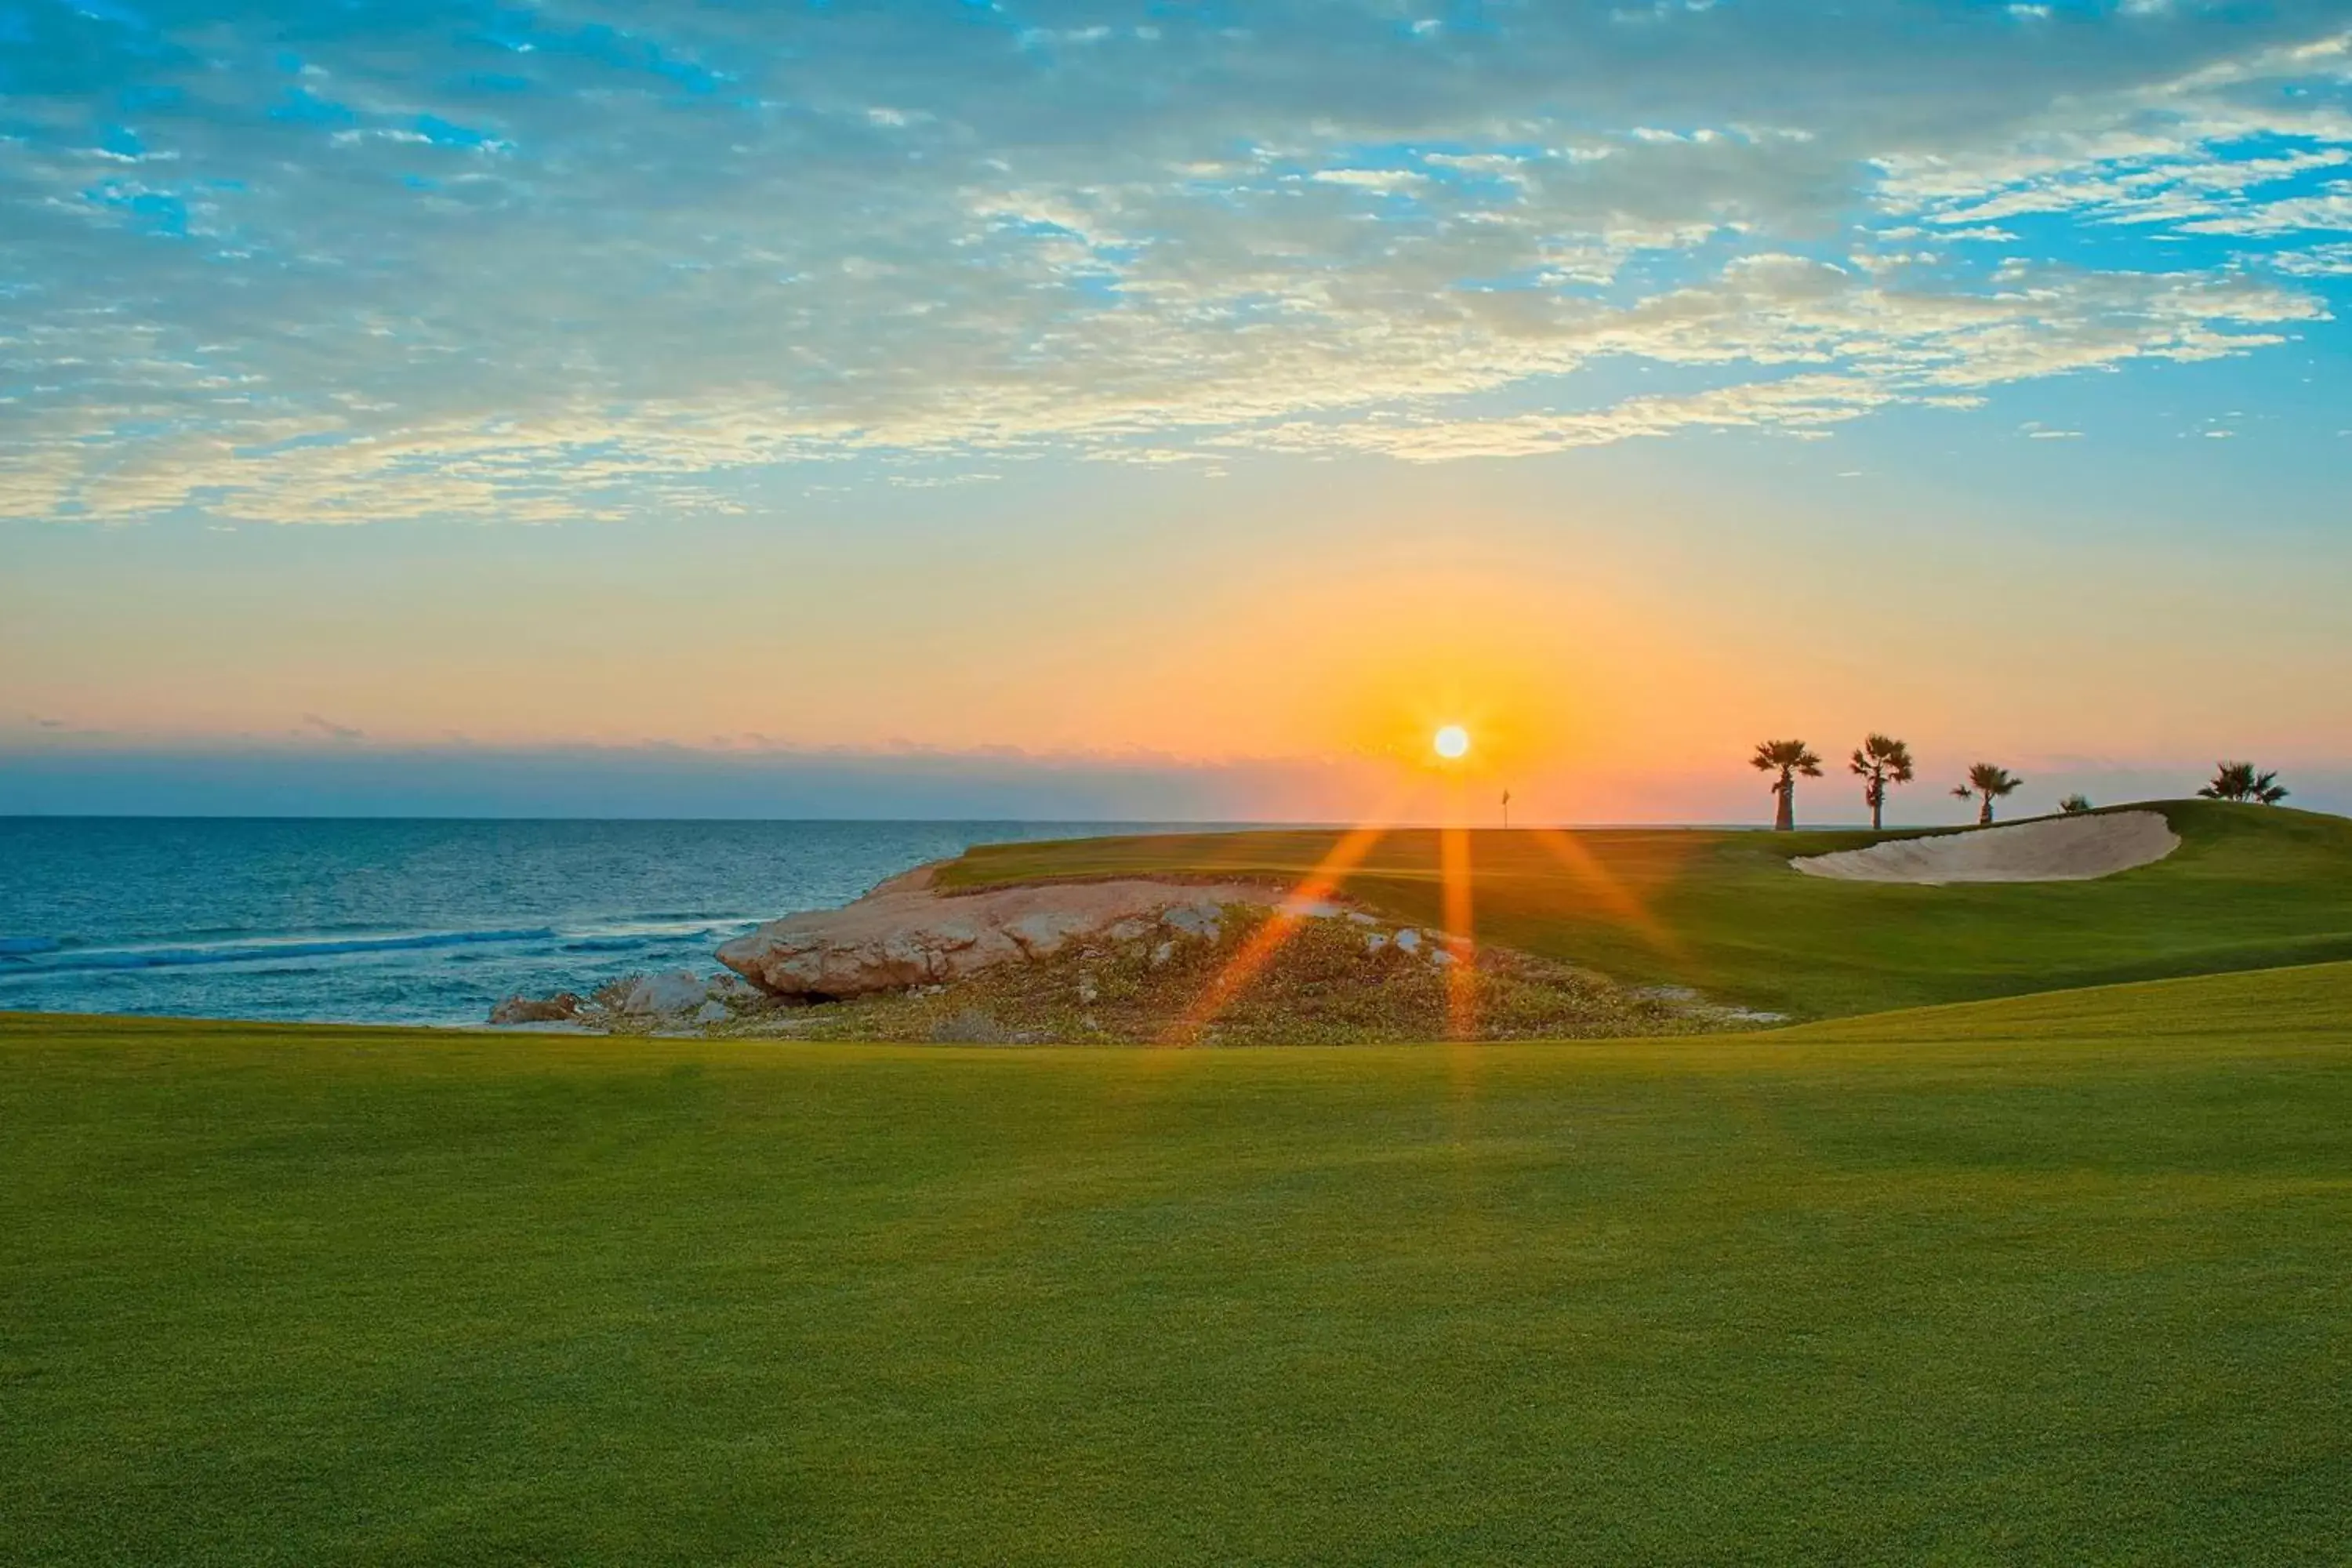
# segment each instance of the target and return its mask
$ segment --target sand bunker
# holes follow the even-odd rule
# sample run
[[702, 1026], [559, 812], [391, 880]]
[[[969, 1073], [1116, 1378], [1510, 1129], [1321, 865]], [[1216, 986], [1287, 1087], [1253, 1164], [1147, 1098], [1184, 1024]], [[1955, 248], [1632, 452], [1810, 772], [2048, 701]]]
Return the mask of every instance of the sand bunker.
[[1807, 875], [1843, 880], [1933, 885], [1963, 882], [2017, 882], [2095, 879], [2164, 858], [2181, 842], [2160, 814], [2150, 810], [2057, 817], [1882, 843], [1866, 848], [1793, 858], [1790, 866]]

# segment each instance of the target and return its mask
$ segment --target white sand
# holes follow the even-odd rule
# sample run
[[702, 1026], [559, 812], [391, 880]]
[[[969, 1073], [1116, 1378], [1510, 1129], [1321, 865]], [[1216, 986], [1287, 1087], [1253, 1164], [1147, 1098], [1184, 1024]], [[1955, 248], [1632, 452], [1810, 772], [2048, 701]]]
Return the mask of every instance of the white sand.
[[1861, 849], [1793, 858], [1790, 865], [1805, 875], [1844, 880], [1935, 885], [1957, 883], [2090, 880], [2158, 861], [2169, 855], [2181, 842], [2160, 814], [2149, 810], [2057, 817], [1886, 842]]

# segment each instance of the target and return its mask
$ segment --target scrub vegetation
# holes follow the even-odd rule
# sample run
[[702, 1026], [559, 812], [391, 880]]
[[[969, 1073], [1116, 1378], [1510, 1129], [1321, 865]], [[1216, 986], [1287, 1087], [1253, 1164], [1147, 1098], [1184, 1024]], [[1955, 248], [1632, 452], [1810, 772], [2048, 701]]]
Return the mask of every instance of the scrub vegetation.
[[[1298, 921], [1279, 945], [1261, 945], [1270, 910], [1228, 907], [1219, 932], [1162, 940], [1160, 927], [1138, 939], [1076, 943], [1048, 958], [999, 966], [949, 984], [814, 1005], [745, 1004], [711, 1033], [817, 1039], [957, 1042], [996, 1044], [1167, 1042], [1213, 1046], [1398, 1043], [1447, 1038], [1454, 1033], [1455, 958], [1434, 931], [1373, 929], [1339, 914]], [[1472, 956], [1475, 1005], [1461, 1033], [1483, 1040], [1674, 1035], [1754, 1026], [1762, 1020], [1675, 992], [1627, 987], [1559, 961], [1489, 946]], [[1200, 1011], [1203, 997], [1223, 994], [1212, 1016]]]

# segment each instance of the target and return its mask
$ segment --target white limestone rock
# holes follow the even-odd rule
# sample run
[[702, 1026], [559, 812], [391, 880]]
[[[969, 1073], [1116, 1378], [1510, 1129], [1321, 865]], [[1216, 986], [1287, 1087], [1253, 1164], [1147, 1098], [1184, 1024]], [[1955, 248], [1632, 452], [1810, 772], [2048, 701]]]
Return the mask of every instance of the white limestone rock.
[[1219, 903], [1202, 900], [1169, 909], [1160, 915], [1161, 923], [1185, 935], [1214, 940], [1223, 931], [1223, 909]]
[[1276, 889], [1245, 884], [1202, 886], [1137, 879], [1003, 888], [961, 894], [939, 893], [925, 874], [896, 878], [848, 907], [787, 915], [719, 948], [719, 961], [770, 995], [803, 1001], [827, 1000], [950, 983], [993, 965], [1047, 958], [1074, 943], [1140, 940], [1158, 928], [1212, 940], [1220, 933], [1228, 906], [1275, 907], [1283, 900]]
[[690, 971], [682, 970], [644, 976], [632, 984], [617, 1009], [626, 1015], [654, 1016], [689, 1012], [700, 1007], [709, 999], [709, 982]]

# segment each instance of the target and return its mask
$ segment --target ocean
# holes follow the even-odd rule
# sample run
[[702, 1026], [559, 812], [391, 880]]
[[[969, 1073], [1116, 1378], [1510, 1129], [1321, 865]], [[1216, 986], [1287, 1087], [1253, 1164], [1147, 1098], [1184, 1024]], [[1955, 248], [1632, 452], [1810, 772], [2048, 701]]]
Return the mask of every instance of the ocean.
[[1005, 822], [674, 822], [0, 817], [0, 1009], [329, 1022], [476, 1025], [506, 995], [587, 989], [621, 974], [681, 968], [714, 973], [718, 944], [790, 910], [841, 905], [887, 877], [978, 843], [1181, 829], [1193, 825]]

